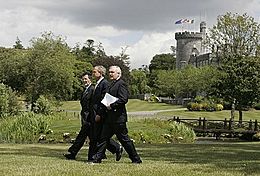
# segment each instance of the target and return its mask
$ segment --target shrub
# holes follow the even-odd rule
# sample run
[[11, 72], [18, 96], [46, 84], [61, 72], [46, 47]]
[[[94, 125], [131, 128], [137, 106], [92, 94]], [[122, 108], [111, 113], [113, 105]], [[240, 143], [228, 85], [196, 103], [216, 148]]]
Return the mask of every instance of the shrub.
[[219, 104], [209, 103], [211, 102], [207, 102], [197, 103], [191, 102], [187, 104], [187, 109], [190, 111], [219, 111], [223, 110], [223, 105]]
[[196, 103], [192, 103], [191, 106], [192, 111], [201, 111], [202, 109], [202, 104]]
[[192, 102], [189, 102], [186, 107], [188, 107], [186, 108], [190, 111], [192, 111]]
[[178, 123], [174, 121], [172, 122], [171, 122], [169, 130], [170, 133], [169, 140], [171, 140], [171, 142], [186, 143], [191, 143], [195, 141], [196, 137], [196, 135], [194, 131], [190, 128], [181, 123]]
[[42, 95], [37, 99], [36, 104], [35, 112], [38, 113], [44, 114], [47, 115], [51, 114], [53, 106], [53, 105], [52, 101], [51, 101]]
[[158, 97], [153, 94], [152, 94], [150, 98], [149, 97], [149, 101], [154, 102], [159, 102], [160, 101]]
[[11, 115], [13, 115], [18, 114], [18, 113], [21, 109], [21, 105], [19, 103], [18, 98], [15, 93], [10, 87], [8, 87], [1, 83], [0, 86], [0, 117]]
[[144, 124], [145, 128], [140, 127], [136, 130], [132, 131], [133, 130], [130, 130], [129, 135], [135, 142], [136, 143], [187, 143], [194, 142], [195, 138], [195, 134], [193, 130], [187, 127], [183, 124], [176, 123], [174, 122], [157, 119], [141, 119], [143, 120], [138, 120], [138, 123]]
[[10, 117], [6, 117], [0, 121], [0, 141], [3, 142], [22, 143], [26, 142], [24, 143], [36, 142], [38, 139], [40, 133], [45, 133], [49, 128], [49, 121], [47, 116], [39, 115], [38, 115], [34, 113], [24, 113], [17, 116]]
[[217, 111], [222, 111], [224, 107], [223, 106], [222, 104], [216, 104], [215, 109]]
[[196, 103], [202, 103], [204, 98], [203, 96], [196, 96], [194, 100]]

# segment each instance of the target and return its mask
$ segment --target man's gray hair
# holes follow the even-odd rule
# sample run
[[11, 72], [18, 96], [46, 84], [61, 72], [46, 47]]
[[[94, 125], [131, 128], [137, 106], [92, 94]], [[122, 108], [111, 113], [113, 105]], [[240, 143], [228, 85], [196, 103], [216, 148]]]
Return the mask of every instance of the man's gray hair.
[[103, 77], [106, 73], [106, 68], [104, 66], [100, 65], [96, 66], [93, 68], [95, 69], [101, 74], [102, 74]]
[[110, 66], [110, 69], [112, 69], [116, 71], [119, 75], [121, 78], [122, 73], [121, 68], [118, 66]]

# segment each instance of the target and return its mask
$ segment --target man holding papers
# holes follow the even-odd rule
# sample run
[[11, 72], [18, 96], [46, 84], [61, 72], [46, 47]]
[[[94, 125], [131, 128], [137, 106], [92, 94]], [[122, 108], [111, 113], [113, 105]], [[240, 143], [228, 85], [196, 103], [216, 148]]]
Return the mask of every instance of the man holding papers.
[[106, 98], [101, 101], [106, 105], [103, 106], [106, 113], [106, 117], [104, 118], [103, 127], [100, 140], [98, 144], [98, 150], [94, 157], [94, 163], [100, 163], [107, 147], [110, 138], [115, 134], [118, 139], [128, 154], [130, 159], [131, 159], [132, 163], [142, 163], [141, 159], [137, 153], [134, 145], [128, 135], [128, 130], [126, 125], [127, 119], [127, 114], [125, 105], [128, 101], [128, 94], [129, 94], [127, 85], [121, 78], [121, 71], [120, 67], [116, 66], [111, 66], [109, 70], [109, 75], [112, 82], [111, 83], [107, 90]]
[[[94, 91], [92, 100], [94, 115], [92, 121], [91, 121], [93, 125], [92, 132], [92, 137], [90, 141], [89, 154], [90, 157], [91, 155], [91, 159], [89, 156], [88, 160], [91, 161], [93, 157], [97, 150], [96, 145], [97, 147], [97, 142], [99, 141], [103, 125], [103, 119], [106, 114], [102, 110], [102, 105], [101, 101], [104, 97], [109, 84], [107, 80], [103, 77], [106, 73], [106, 69], [104, 66], [98, 65], [100, 66], [95, 66], [92, 72], [93, 77], [97, 80]], [[122, 152], [123, 152], [123, 148], [116, 142], [112, 139], [108, 142], [107, 150], [108, 149], [111, 153], [116, 154], [116, 159], [118, 162], [121, 158]], [[105, 153], [104, 155], [101, 157], [105, 157]]]

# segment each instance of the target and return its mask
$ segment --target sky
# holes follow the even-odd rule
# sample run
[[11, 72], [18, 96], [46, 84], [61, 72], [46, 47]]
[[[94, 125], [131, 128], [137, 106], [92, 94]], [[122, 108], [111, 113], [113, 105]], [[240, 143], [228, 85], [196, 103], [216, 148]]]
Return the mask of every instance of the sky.
[[[21, 40], [24, 47], [30, 47], [30, 42], [32, 38], [39, 37], [45, 32], [52, 32], [54, 35], [63, 37], [70, 47], [74, 47], [78, 43], [81, 47], [89, 39], [93, 39], [97, 44], [101, 43], [105, 50], [106, 54], [115, 56], [120, 54], [122, 49], [126, 49], [125, 53], [129, 55], [130, 59], [130, 66], [132, 69], [141, 67], [144, 65], [149, 65], [151, 60], [156, 54], [171, 53], [170, 46], [176, 46], [176, 41], [174, 38], [175, 32], [190, 31], [199, 32], [199, 23], [206, 20], [207, 28], [212, 28], [216, 23], [218, 16], [226, 14], [228, 12], [242, 14], [246, 13], [250, 16], [254, 17], [256, 22], [260, 22], [260, 0], [0, 0], [0, 47], [12, 47], [16, 41], [17, 37]], [[194, 19], [194, 24], [186, 24], [180, 25], [174, 24], [178, 19]]]

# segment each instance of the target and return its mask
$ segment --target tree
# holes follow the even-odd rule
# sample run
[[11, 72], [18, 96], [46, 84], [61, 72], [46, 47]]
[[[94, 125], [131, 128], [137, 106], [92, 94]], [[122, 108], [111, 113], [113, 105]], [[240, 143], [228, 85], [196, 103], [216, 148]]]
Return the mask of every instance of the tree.
[[158, 89], [158, 94], [166, 96], [175, 97], [173, 96], [182, 97], [194, 98], [197, 94], [198, 93], [203, 93], [207, 96], [211, 89], [211, 86], [215, 81], [218, 77], [219, 73], [216, 69], [210, 66], [200, 67], [202, 68], [196, 68], [190, 65], [180, 70], [163, 70], [157, 71], [157, 78], [155, 82], [157, 84], [155, 84]]
[[44, 33], [41, 37], [32, 39], [32, 48], [30, 48], [28, 52], [27, 63], [25, 67], [25, 83], [24, 92], [26, 96], [28, 101], [32, 104], [32, 110], [34, 110], [34, 106], [37, 99], [42, 95], [47, 96], [51, 96], [59, 100], [67, 99], [73, 92], [73, 84], [75, 80], [74, 74], [75, 60], [76, 59], [70, 51], [70, 49], [64, 40], [59, 36], [55, 36], [51, 33]]
[[158, 92], [161, 92], [158, 88], [155, 82], [156, 79], [157, 81], [158, 72], [161, 70], [175, 70], [176, 66], [176, 58], [174, 55], [174, 54], [169, 53], [167, 54], [158, 54], [153, 57], [150, 63], [149, 68], [149, 76], [148, 74], [149, 81], [148, 85], [153, 88], [153, 93], [158, 94]]
[[7, 86], [2, 83], [0, 83], [0, 118], [7, 115], [11, 115], [18, 114], [19, 110], [21, 110], [21, 107], [19, 103], [18, 98], [16, 95], [16, 94], [11, 88]]
[[175, 70], [176, 66], [176, 58], [172, 55], [174, 54], [167, 53], [169, 54], [159, 54], [154, 56], [151, 61], [149, 67], [150, 72], [152, 72], [154, 70]]
[[127, 51], [128, 46], [124, 47], [121, 47], [121, 52], [119, 54], [120, 61], [121, 59], [127, 67], [130, 67], [130, 60], [129, 62], [130, 58], [128, 54], [126, 54], [126, 49]]
[[[259, 97], [259, 91], [258, 87], [260, 86], [260, 80], [258, 79], [260, 75], [259, 70], [259, 66], [260, 32], [260, 26], [254, 20], [254, 19], [246, 14], [243, 15], [227, 13], [227, 14], [218, 17], [217, 22], [210, 31], [209, 35], [210, 45], [211, 46], [213, 55], [219, 60], [220, 64], [219, 70], [223, 71], [221, 78], [215, 84], [215, 94], [221, 97], [225, 100], [236, 105], [239, 109], [239, 118], [242, 122], [242, 108], [249, 106]], [[233, 109], [231, 112], [231, 118], [234, 118]]]
[[139, 70], [135, 69], [130, 72], [131, 80], [130, 84], [129, 88], [130, 86], [130, 91], [132, 95], [135, 95], [148, 93], [152, 90], [151, 89], [147, 84], [148, 83], [148, 79], [145, 72], [143, 70]]
[[24, 49], [24, 48], [20, 39], [17, 37], [15, 44], [14, 46], [13, 44], [13, 48], [18, 49]]
[[10, 86], [13, 90], [18, 91], [20, 92], [24, 90], [24, 86], [26, 78], [25, 74], [27, 65], [26, 61], [27, 53], [28, 55], [28, 50], [24, 50], [8, 48], [0, 48], [0, 68], [1, 66], [0, 73], [0, 81], [6, 85]]
[[110, 66], [116, 65], [120, 67], [122, 71], [122, 77], [129, 85], [130, 81], [130, 68], [126, 65], [125, 64], [123, 60], [118, 56], [98, 56], [93, 62], [92, 64], [93, 66], [102, 65], [108, 70]]

